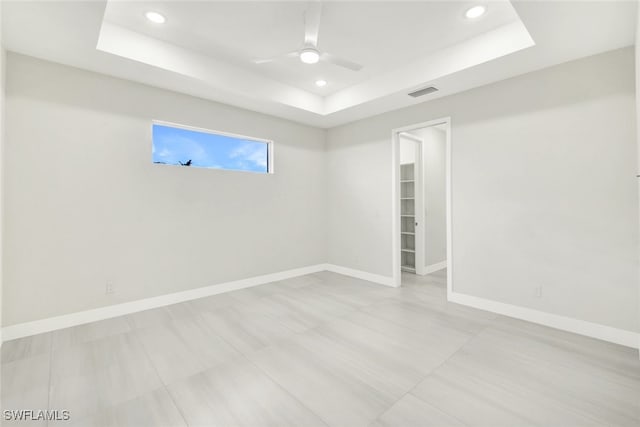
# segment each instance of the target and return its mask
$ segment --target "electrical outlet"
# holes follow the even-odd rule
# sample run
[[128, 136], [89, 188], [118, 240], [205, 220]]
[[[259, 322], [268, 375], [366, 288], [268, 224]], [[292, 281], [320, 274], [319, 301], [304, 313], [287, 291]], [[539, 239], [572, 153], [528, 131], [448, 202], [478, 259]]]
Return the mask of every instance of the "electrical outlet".
[[115, 287], [113, 283], [114, 282], [107, 282], [105, 289], [105, 294], [111, 294], [115, 293]]
[[540, 298], [541, 298], [542, 294], [542, 286], [536, 286], [535, 289], [535, 294], [534, 292], [535, 297]]

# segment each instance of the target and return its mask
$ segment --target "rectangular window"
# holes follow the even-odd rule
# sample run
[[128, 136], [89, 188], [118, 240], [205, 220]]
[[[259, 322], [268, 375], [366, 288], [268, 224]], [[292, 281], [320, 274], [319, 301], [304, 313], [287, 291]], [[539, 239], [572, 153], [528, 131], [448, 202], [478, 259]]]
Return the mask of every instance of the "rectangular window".
[[263, 140], [177, 125], [154, 122], [152, 130], [152, 157], [154, 163], [190, 167], [210, 168], [263, 173], [272, 173], [272, 141]]

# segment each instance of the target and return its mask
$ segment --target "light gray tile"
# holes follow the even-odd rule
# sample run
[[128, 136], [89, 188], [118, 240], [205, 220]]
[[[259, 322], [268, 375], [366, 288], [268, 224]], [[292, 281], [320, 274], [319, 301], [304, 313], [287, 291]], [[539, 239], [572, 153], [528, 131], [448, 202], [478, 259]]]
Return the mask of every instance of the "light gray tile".
[[315, 279], [315, 283], [324, 282], [328, 282], [342, 279], [348, 277], [343, 275], [336, 273], [328, 271], [322, 271], [314, 273], [308, 275], [302, 276], [299, 278], [289, 279], [292, 280], [306, 278], [311, 278]]
[[274, 292], [269, 292], [261, 288], [270, 284], [265, 285], [251, 287], [234, 291], [227, 294], [234, 300], [234, 304], [245, 304], [256, 300], [261, 297], [269, 295]]
[[65, 376], [52, 381], [49, 397], [50, 407], [61, 410], [67, 410], [72, 418], [82, 418], [117, 402], [107, 402], [103, 399], [98, 378], [102, 374], [98, 372], [90, 374]]
[[[327, 363], [325, 359], [296, 342], [290, 341], [280, 345], [269, 347], [247, 356], [280, 385], [321, 418], [328, 424], [334, 426], [365, 426], [374, 420], [377, 416], [394, 403], [395, 399], [388, 391], [378, 389], [363, 381], [360, 375], [351, 375], [348, 370], [356, 361], [352, 360], [351, 364], [340, 367], [339, 363]], [[376, 371], [373, 375], [379, 375]]]
[[244, 353], [251, 352], [264, 347], [278, 343], [291, 337], [295, 332], [280, 320], [271, 317], [249, 313], [233, 307], [228, 307], [215, 313], [211, 312], [202, 313], [201, 315], [210, 330], [230, 344], [236, 349]]
[[107, 427], [153, 427], [157, 426], [172, 427], [188, 426], [166, 390], [161, 388], [113, 406], [82, 417], [73, 417], [68, 421], [50, 422], [49, 426]]
[[206, 297], [196, 299], [183, 303], [190, 307], [194, 312], [198, 313], [203, 311], [207, 311], [216, 312], [224, 308], [238, 303], [238, 299], [232, 298], [227, 292], [222, 294], [214, 295]]
[[576, 360], [619, 373], [625, 376], [631, 376], [640, 379], [640, 363], [637, 350], [630, 348], [587, 337], [508, 317], [501, 316], [490, 323], [490, 330], [498, 330], [536, 341], [542, 346], [546, 344], [561, 352], [568, 353]]
[[287, 279], [279, 281], [280, 284], [284, 286], [292, 289], [305, 287], [309, 285], [316, 285], [322, 282], [321, 274], [326, 273], [322, 272]]
[[113, 318], [72, 327], [56, 331], [52, 333], [53, 338], [53, 347], [59, 347], [80, 344], [131, 331], [130, 326], [124, 317]]
[[78, 345], [56, 348], [52, 352], [50, 393], [49, 402], [51, 408], [70, 410], [73, 417], [81, 417], [131, 399], [162, 386], [159, 376], [146, 355], [142, 346], [132, 333], [124, 333]]
[[230, 298], [234, 300], [234, 304], [241, 303], [248, 303], [260, 298], [283, 292], [287, 292], [292, 287], [287, 283], [280, 281], [276, 281], [256, 286], [250, 287], [231, 292], [227, 294]]
[[598, 424], [633, 425], [640, 421], [640, 382], [631, 375], [626, 375], [579, 358], [573, 353], [541, 341], [518, 335], [488, 328], [463, 347], [465, 351], [455, 355], [442, 370], [451, 369], [459, 375], [464, 371], [469, 378], [473, 375], [488, 383], [497, 383], [512, 396], [525, 393], [538, 401], [541, 408], [548, 398], [551, 402], [543, 413], [552, 414], [551, 406], [561, 406], [560, 413], [578, 414], [582, 418], [596, 420]]
[[31, 357], [45, 353], [49, 353], [51, 349], [51, 333], [45, 333], [7, 341], [2, 344], [1, 353], [2, 363], [7, 363], [22, 359]]
[[565, 350], [551, 346], [547, 343], [489, 328], [475, 337], [433, 374], [413, 390], [412, 394], [445, 412], [455, 415], [468, 425], [548, 425], [581, 426], [609, 425], [624, 426], [636, 425], [640, 419], [640, 384], [634, 379], [581, 361]]
[[319, 309], [304, 304], [295, 299], [290, 298], [284, 294], [274, 294], [254, 301], [246, 304], [235, 306], [234, 310], [249, 316], [262, 315], [277, 320], [279, 323], [296, 332], [302, 332], [314, 327], [328, 320], [328, 316]]
[[315, 313], [321, 315], [323, 319], [328, 320], [336, 317], [340, 317], [353, 312], [360, 308], [359, 304], [354, 304], [339, 300], [333, 296], [321, 292], [313, 285], [293, 290], [285, 294], [278, 295], [278, 297], [288, 301], [292, 304], [303, 308], [310, 313]]
[[422, 290], [429, 289], [439, 289], [446, 292], [447, 269], [443, 269], [433, 273], [423, 276], [418, 275], [405, 272], [402, 273], [401, 281], [404, 288], [414, 288]]
[[334, 273], [323, 272], [220, 295], [5, 343], [2, 348], [2, 408], [71, 410], [73, 425], [185, 425], [263, 425], [402, 426], [443, 425], [498, 426], [640, 426], [640, 363], [634, 350], [446, 302], [446, 271], [422, 277], [403, 273], [403, 288], [387, 288]]
[[[1, 410], [48, 410], [48, 399], [50, 364], [50, 354], [46, 353], [27, 358], [23, 358], [10, 362], [1, 365]], [[40, 421], [4, 420], [1, 425], [46, 425], [46, 422]]]
[[316, 286], [312, 288], [317, 293], [331, 298], [353, 307], [360, 308], [370, 305], [383, 302], [393, 297], [395, 290], [366, 282], [359, 279], [351, 279], [347, 280], [328, 282], [321, 286]]
[[230, 359], [239, 357], [240, 353], [214, 333], [200, 317], [190, 317], [153, 327], [136, 330], [136, 334], [142, 343], [153, 365], [166, 385], [179, 379], [189, 376]]
[[[415, 362], [420, 361], [420, 355], [405, 346], [398, 345], [389, 340], [363, 328], [359, 329], [363, 333], [358, 342], [349, 342], [347, 336], [355, 336], [354, 330], [344, 334], [338, 332], [340, 327], [345, 327], [346, 322], [330, 327], [324, 326], [301, 334], [294, 342], [307, 351], [318, 365], [330, 369], [338, 375], [365, 384], [375, 390], [382, 396], [390, 401], [395, 401], [416, 385], [430, 370], [431, 366], [424, 366]], [[385, 344], [394, 347], [383, 349]]]
[[[511, 398], [504, 401], [495, 399], [491, 396], [498, 388], [469, 387], [475, 385], [472, 380], [467, 382], [467, 378], [456, 378], [463, 382], [453, 381], [435, 374], [430, 376], [410, 393], [444, 413], [454, 415], [467, 426], [500, 427], [511, 427], [516, 426], [521, 427], [537, 425], [531, 416], [531, 412], [519, 412], [526, 408], [513, 406], [516, 402]], [[550, 423], [549, 425], [564, 425], [562, 424]]]
[[372, 425], [372, 427], [421, 427], [426, 426], [449, 427], [463, 427], [466, 425], [453, 416], [445, 413], [410, 394], [407, 394], [382, 415]]
[[323, 422], [304, 406], [245, 359], [240, 359], [211, 369], [169, 386], [169, 390], [190, 426], [245, 426], [249, 427], [260, 426], [325, 426]]
[[[363, 314], [357, 313], [341, 319], [326, 323], [312, 331], [314, 335], [309, 344], [329, 347], [333, 344], [349, 349], [359, 356], [361, 366], [366, 366], [367, 362], [375, 361], [389, 371], [384, 377], [388, 379], [400, 374], [405, 375], [406, 386], [413, 386], [423, 377], [439, 366], [464, 345], [468, 341], [469, 337], [454, 330], [447, 330], [441, 327], [436, 331], [437, 326], [431, 329], [432, 336], [409, 335], [402, 327], [393, 325], [387, 328], [385, 332], [397, 331], [397, 334], [380, 332], [357, 323]], [[401, 393], [405, 393], [408, 389], [400, 388]], [[356, 318], [356, 322], [351, 321]]]
[[52, 352], [52, 366], [51, 373], [52, 381], [69, 376], [92, 374], [102, 369], [130, 360], [146, 359], [146, 355], [141, 344], [134, 334], [130, 332], [111, 336], [105, 338], [71, 346], [55, 347]]
[[418, 331], [430, 327], [435, 324], [439, 324], [445, 326], [458, 330], [465, 333], [475, 334], [486, 328], [488, 324], [495, 316], [487, 316], [483, 314], [475, 315], [453, 313], [456, 309], [452, 308], [448, 311], [444, 311], [424, 304], [418, 301], [394, 301], [369, 306], [363, 309], [363, 311]]
[[447, 326], [440, 323], [432, 323], [419, 329], [410, 328], [402, 325], [363, 311], [359, 311], [343, 318], [350, 322], [354, 323], [374, 331], [401, 342], [412, 348], [417, 349], [425, 353], [430, 357], [439, 355], [450, 355], [461, 348], [473, 335]]
[[196, 311], [190, 302], [186, 302], [163, 307], [161, 307], [131, 314], [127, 316], [127, 319], [132, 328], [143, 328], [157, 326], [170, 323], [176, 320], [192, 317], [196, 316]]

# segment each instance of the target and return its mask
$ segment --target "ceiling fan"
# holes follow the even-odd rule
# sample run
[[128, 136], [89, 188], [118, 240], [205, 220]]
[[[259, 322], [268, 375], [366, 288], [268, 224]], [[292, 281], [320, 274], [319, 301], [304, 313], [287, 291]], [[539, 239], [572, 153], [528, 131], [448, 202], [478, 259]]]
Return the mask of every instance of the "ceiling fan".
[[322, 1], [311, 1], [305, 13], [305, 31], [303, 47], [301, 49], [271, 58], [253, 60], [254, 63], [259, 64], [270, 63], [282, 58], [287, 58], [297, 57], [303, 62], [309, 64], [314, 64], [320, 61], [331, 63], [335, 65], [355, 71], [361, 70], [363, 66], [354, 62], [343, 59], [326, 52], [320, 52], [318, 48], [318, 38], [322, 8]]

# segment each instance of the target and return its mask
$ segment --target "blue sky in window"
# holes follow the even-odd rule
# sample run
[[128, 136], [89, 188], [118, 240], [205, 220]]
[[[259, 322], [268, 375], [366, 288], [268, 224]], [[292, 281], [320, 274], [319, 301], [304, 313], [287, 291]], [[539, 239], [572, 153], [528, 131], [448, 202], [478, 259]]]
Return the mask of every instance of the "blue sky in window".
[[153, 162], [174, 165], [186, 164], [190, 159], [192, 167], [216, 168], [267, 173], [268, 144], [266, 143], [195, 131], [154, 124], [153, 129], [153, 143], [152, 152]]

